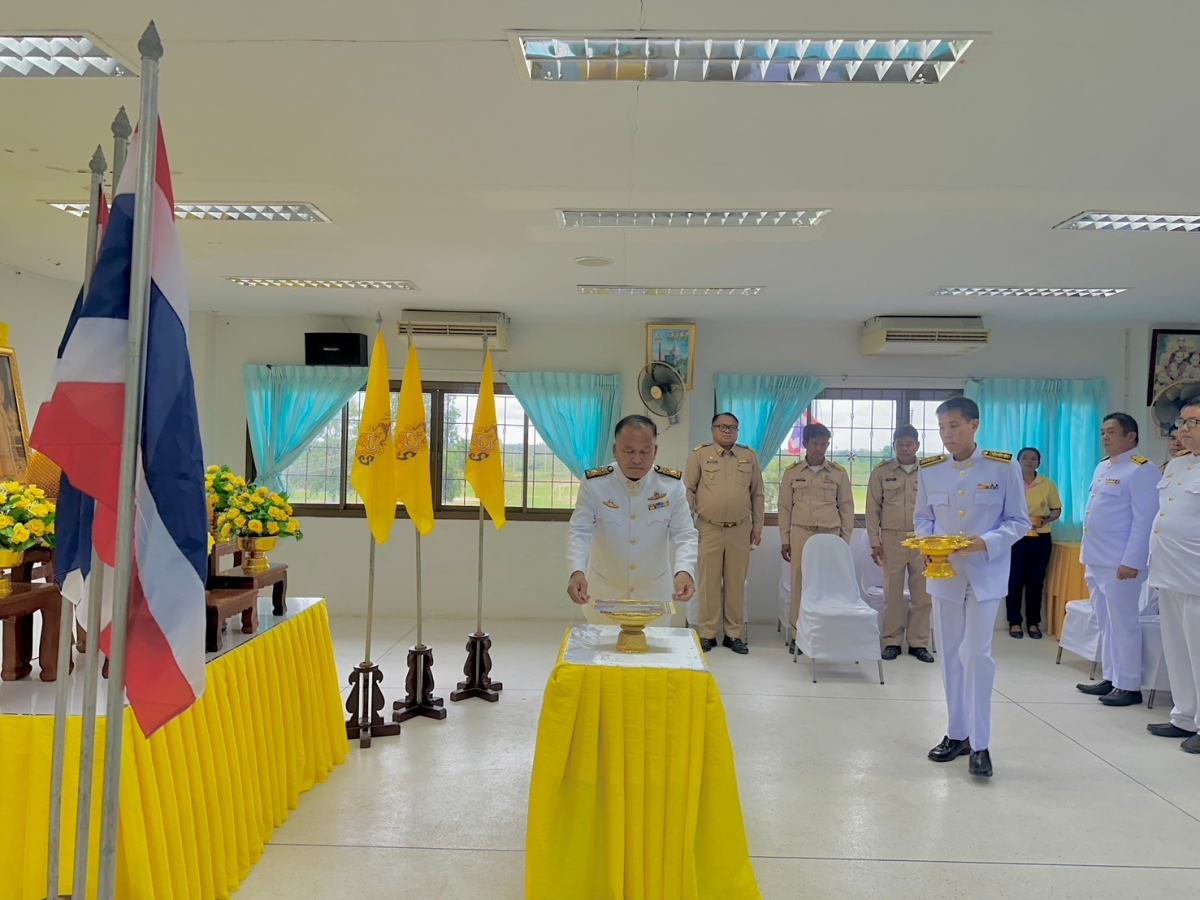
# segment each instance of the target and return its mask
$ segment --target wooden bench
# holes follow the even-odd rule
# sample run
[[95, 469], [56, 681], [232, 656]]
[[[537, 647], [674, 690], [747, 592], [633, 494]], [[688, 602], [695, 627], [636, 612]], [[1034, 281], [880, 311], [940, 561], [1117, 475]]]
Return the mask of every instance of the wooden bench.
[[252, 588], [206, 590], [206, 652], [217, 652], [222, 649], [225, 626], [228, 619], [240, 615], [242, 624], [242, 634], [254, 634], [258, 627], [257, 597], [259, 590]]
[[266, 571], [252, 575], [246, 575], [242, 569], [232, 569], [209, 577], [207, 586], [211, 589], [233, 589], [244, 590], [253, 589], [255, 593], [268, 587], [272, 588], [273, 613], [277, 616], [283, 615], [286, 611], [287, 564], [271, 565]]
[[0, 599], [0, 616], [3, 620], [3, 658], [0, 675], [3, 681], [15, 681], [26, 677], [32, 672], [33, 640], [33, 615], [40, 612], [42, 619], [42, 628], [38, 655], [41, 668], [40, 679], [45, 682], [56, 681], [58, 671], [58, 637], [61, 624], [62, 597], [55, 583], [31, 584], [13, 582], [10, 596]]

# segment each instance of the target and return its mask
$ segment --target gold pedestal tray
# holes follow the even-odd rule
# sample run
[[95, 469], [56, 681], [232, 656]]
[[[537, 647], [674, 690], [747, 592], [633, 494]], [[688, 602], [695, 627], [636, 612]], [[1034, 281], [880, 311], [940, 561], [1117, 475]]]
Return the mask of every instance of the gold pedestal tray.
[[248, 575], [255, 575], [266, 571], [271, 567], [266, 553], [274, 550], [278, 537], [262, 537], [238, 538], [238, 547], [245, 555], [242, 567], [244, 573]]
[[5, 549], [0, 549], [0, 598], [9, 596], [12, 592], [10, 576], [2, 570], [16, 568], [22, 564], [24, 557], [24, 551], [16, 551]]
[[929, 559], [924, 572], [926, 578], [939, 579], [955, 578], [956, 573], [948, 557], [955, 552], [967, 548], [972, 541], [964, 535], [932, 535], [923, 537], [911, 536], [902, 542], [902, 546], [918, 550]]
[[667, 601], [629, 600], [617, 600], [605, 599], [594, 601], [594, 608], [621, 626], [616, 646], [617, 651], [625, 653], [644, 653], [649, 650], [644, 630], [646, 626], [663, 615], [674, 613], [674, 603]]

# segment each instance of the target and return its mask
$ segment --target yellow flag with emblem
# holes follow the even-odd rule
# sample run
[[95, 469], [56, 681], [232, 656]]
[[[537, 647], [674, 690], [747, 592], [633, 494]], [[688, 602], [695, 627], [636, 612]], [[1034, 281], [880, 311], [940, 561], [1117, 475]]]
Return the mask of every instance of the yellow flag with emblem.
[[395, 432], [395, 481], [396, 493], [420, 534], [428, 534], [434, 528], [434, 520], [429, 445], [419, 363], [416, 348], [410, 342], [399, 398]]
[[385, 344], [382, 332], [378, 332], [373, 347], [362, 414], [360, 421], [351, 473], [351, 484], [364, 503], [370, 531], [377, 543], [382, 544], [388, 540], [395, 517], [397, 498], [394, 456], [391, 439], [392, 428], [389, 372]]
[[498, 429], [494, 394], [493, 369], [489, 350], [486, 355], [481, 380], [475, 419], [473, 424], [465, 471], [465, 477], [498, 530], [505, 525], [505, 496], [501, 447]]

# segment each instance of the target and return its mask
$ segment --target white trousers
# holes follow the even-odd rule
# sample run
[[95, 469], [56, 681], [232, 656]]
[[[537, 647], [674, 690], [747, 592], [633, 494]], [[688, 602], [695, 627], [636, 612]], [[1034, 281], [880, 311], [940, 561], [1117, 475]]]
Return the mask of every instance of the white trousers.
[[1117, 579], [1117, 568], [1087, 566], [1085, 576], [1091, 597], [1100, 635], [1103, 678], [1111, 682], [1117, 690], [1140, 691], [1142, 678], [1141, 635], [1138, 603], [1147, 572], [1142, 569], [1136, 578], [1124, 580]]
[[1174, 704], [1170, 722], [1179, 728], [1191, 731], [1200, 731], [1200, 595], [1183, 593], [1159, 589], [1159, 596], [1163, 646]]
[[938, 640], [939, 657], [948, 709], [947, 736], [956, 741], [969, 738], [972, 750], [979, 751], [989, 748], [990, 733], [991, 697], [996, 667], [991, 650], [998, 609], [1002, 598], [979, 600], [969, 585], [962, 600], [934, 599], [934, 611]]

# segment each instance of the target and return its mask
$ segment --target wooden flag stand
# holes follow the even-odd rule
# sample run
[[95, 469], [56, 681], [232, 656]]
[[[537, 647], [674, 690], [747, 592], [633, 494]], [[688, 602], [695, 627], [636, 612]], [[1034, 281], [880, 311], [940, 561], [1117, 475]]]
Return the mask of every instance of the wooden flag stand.
[[355, 666], [348, 679], [351, 689], [346, 702], [346, 709], [349, 716], [346, 722], [347, 739], [357, 739], [361, 748], [365, 749], [371, 747], [372, 737], [398, 736], [402, 730], [398, 722], [386, 723], [381, 713], [386, 702], [380, 685], [383, 680], [383, 673], [371, 659], [371, 648], [376, 542], [372, 534], [370, 545], [366, 647], [363, 662]]
[[434, 678], [432, 673], [433, 657], [432, 648], [423, 644], [423, 630], [421, 556], [421, 533], [416, 531], [416, 553], [417, 557], [416, 580], [417, 610], [417, 643], [408, 652], [408, 672], [406, 680], [406, 698], [393, 704], [393, 723], [400, 723], [419, 716], [443, 721], [447, 715], [443, 699], [433, 697]]

